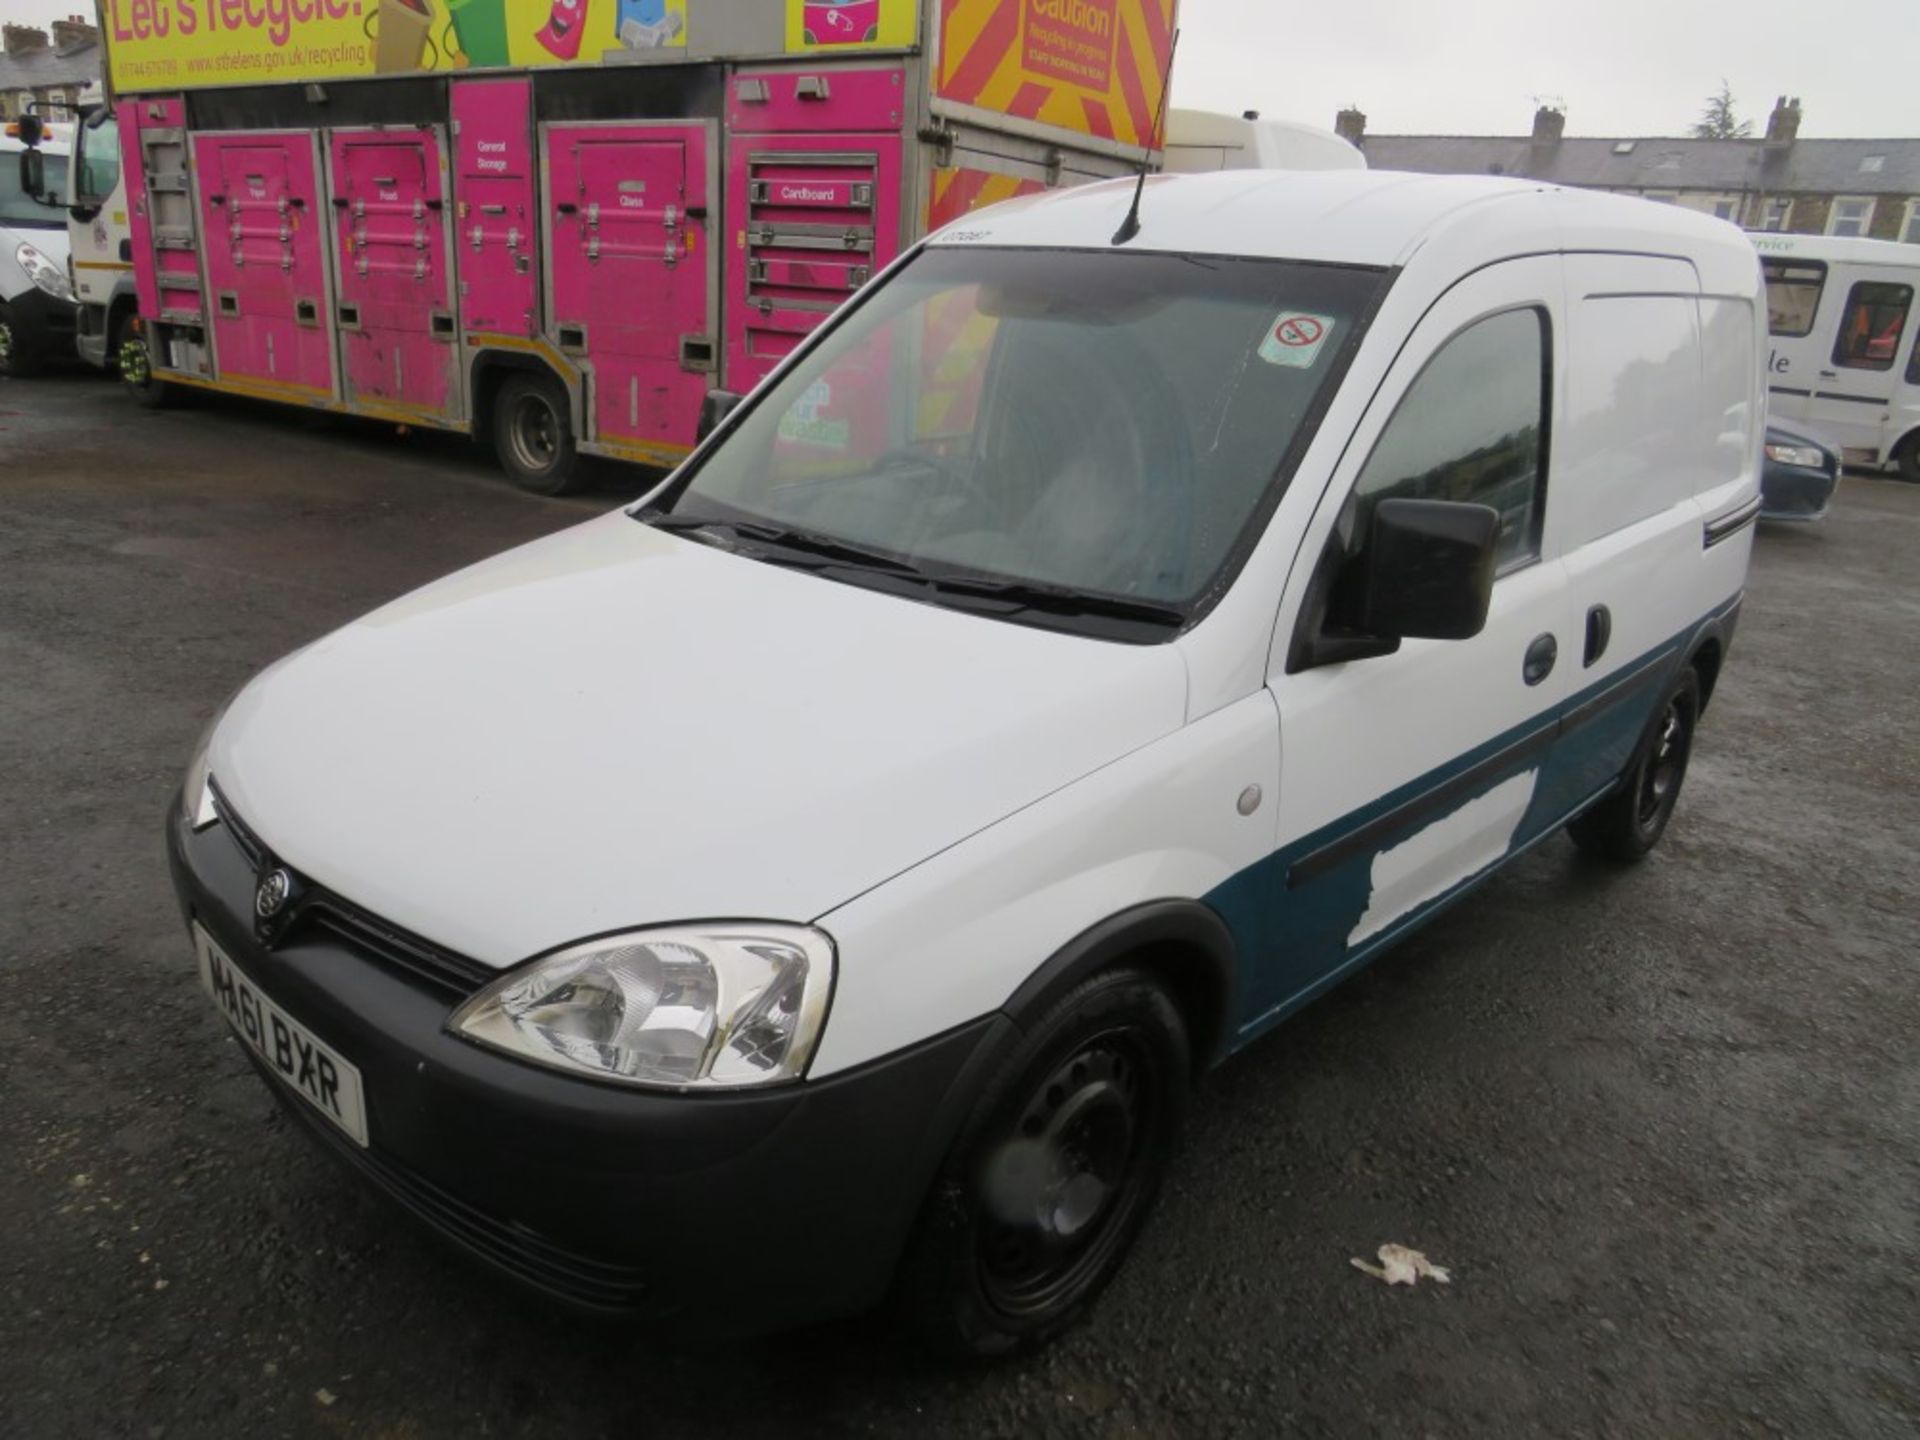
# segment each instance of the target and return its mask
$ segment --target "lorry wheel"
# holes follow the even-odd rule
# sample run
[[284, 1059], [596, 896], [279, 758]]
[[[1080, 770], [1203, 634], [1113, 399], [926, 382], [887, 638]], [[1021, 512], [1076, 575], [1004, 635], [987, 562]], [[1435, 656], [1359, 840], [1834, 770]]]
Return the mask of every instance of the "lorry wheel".
[[34, 373], [36, 368], [31, 358], [20, 347], [13, 327], [10, 309], [5, 302], [0, 302], [0, 378], [20, 378]]
[[121, 378], [137, 402], [145, 408], [156, 409], [169, 405], [177, 396], [179, 388], [153, 376], [146, 340], [140, 335], [127, 335], [118, 348], [116, 357]]
[[566, 395], [558, 384], [542, 376], [522, 374], [507, 378], [493, 404], [493, 428], [495, 448], [502, 467], [517, 486], [536, 494], [551, 496], [566, 493], [578, 480], [579, 463]]
[[1116, 970], [1091, 978], [1061, 998], [1031, 1024], [974, 1109], [934, 1183], [899, 1274], [894, 1298], [905, 1318], [939, 1354], [953, 1359], [995, 1358], [1037, 1348], [1079, 1318], [1117, 1270], [1152, 1207], [1171, 1156], [1187, 1094], [1191, 1057], [1181, 1015], [1164, 989], [1138, 970]]
[[1670, 819], [1682, 787], [1700, 707], [1700, 688], [1696, 670], [1686, 665], [1670, 685], [1617, 790], [1569, 824], [1567, 833], [1582, 850], [1615, 863], [1626, 864], [1640, 861], [1659, 841]]

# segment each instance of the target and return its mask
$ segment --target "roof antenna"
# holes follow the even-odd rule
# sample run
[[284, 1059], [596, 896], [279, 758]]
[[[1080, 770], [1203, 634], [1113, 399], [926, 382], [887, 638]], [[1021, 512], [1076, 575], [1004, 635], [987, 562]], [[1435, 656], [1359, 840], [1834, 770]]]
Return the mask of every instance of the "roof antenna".
[[1137, 235], [1141, 229], [1139, 215], [1144, 183], [1150, 168], [1152, 151], [1156, 141], [1162, 141], [1162, 132], [1171, 86], [1171, 73], [1180, 35], [1177, 28], [1172, 35], [1162, 93], [1153, 132], [1141, 157], [1136, 185], [1129, 211], [1110, 242], [1114, 246], [1125, 244]]

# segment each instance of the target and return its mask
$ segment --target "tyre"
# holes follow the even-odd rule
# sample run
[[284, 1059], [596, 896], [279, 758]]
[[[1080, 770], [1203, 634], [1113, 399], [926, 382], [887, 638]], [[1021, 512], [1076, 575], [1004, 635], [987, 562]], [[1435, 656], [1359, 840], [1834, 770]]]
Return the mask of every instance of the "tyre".
[[1613, 862], [1625, 864], [1640, 861], [1658, 843], [1671, 817], [1684, 780], [1700, 708], [1700, 690], [1697, 672], [1687, 665], [1670, 684], [1617, 790], [1569, 824], [1568, 834], [1583, 851]]
[[171, 404], [179, 395], [179, 387], [153, 376], [145, 334], [126, 332], [115, 353], [119, 373], [130, 394], [143, 408], [158, 409]]
[[894, 1300], [908, 1322], [944, 1358], [987, 1359], [1035, 1349], [1078, 1320], [1116, 1272], [1152, 1207], [1173, 1150], [1190, 1083], [1190, 1044], [1180, 1013], [1164, 989], [1139, 971], [1115, 970], [1085, 981], [1053, 1004], [1031, 1024], [975, 1107], [934, 1183], [900, 1272]]
[[21, 348], [14, 328], [10, 309], [5, 302], [0, 302], [0, 378], [21, 378], [35, 373], [37, 367], [32, 357]]
[[514, 374], [503, 383], [493, 402], [493, 439], [500, 464], [516, 485], [532, 493], [549, 496], [564, 494], [577, 483], [579, 467], [567, 396], [558, 383], [542, 375]]
[[1920, 484], [1920, 432], [1908, 438], [1900, 450], [1898, 458], [1898, 472], [1901, 478], [1909, 483]]

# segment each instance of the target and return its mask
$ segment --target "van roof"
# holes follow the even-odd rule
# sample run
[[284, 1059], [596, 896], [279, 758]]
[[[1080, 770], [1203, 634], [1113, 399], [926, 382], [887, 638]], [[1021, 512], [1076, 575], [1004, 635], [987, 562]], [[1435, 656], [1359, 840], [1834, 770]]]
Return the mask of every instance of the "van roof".
[[[1307, 172], [1247, 171], [1148, 177], [1138, 235], [1129, 249], [1387, 266], [1405, 264], [1415, 251], [1446, 239], [1460, 261], [1480, 263], [1503, 256], [1585, 249], [1620, 249], [1711, 260], [1716, 271], [1730, 262], [1745, 272], [1757, 271], [1752, 249], [1738, 228], [1704, 215], [1643, 200], [1499, 177], [1441, 176], [1358, 170]], [[1126, 178], [1024, 197], [970, 215], [941, 230], [932, 243], [1107, 249], [1128, 207], [1135, 181]]]

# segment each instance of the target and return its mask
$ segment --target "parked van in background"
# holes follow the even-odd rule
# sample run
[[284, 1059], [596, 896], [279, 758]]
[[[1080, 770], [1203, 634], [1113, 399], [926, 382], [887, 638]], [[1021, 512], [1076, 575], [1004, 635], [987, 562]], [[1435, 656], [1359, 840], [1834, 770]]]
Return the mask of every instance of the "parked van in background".
[[684, 1330], [760, 1330], [895, 1300], [940, 1349], [986, 1356], [1042, 1343], [1084, 1310], [1122, 1261], [1170, 1164], [1189, 1084], [1563, 826], [1594, 854], [1631, 862], [1659, 842], [1734, 631], [1759, 501], [1763, 304], [1755, 254], [1734, 228], [1669, 206], [1487, 177], [1251, 171], [1086, 185], [979, 211], [906, 250], [744, 397], [709, 396], [719, 428], [642, 502], [467, 569], [315, 642], [253, 680], [208, 730], [165, 829], [203, 984], [289, 1112], [369, 1182], [503, 1272], [586, 1306], [650, 1311]]
[[1201, 173], [1237, 169], [1325, 170], [1366, 168], [1365, 156], [1358, 148], [1334, 132], [1300, 122], [1262, 118], [1256, 110], [1236, 115], [1175, 107], [1168, 118], [1163, 167], [1167, 173]]
[[20, 137], [15, 121], [0, 136], [0, 375], [25, 375], [51, 360], [73, 355], [76, 310], [68, 266], [67, 214], [56, 198], [65, 192], [71, 126], [48, 124], [38, 142], [43, 188], [37, 195], [27, 190], [23, 153], [29, 148]]
[[1915, 323], [1915, 295], [1920, 286], [1920, 246], [1872, 239], [1767, 234], [1750, 236], [1760, 254], [1767, 287], [1771, 348], [1767, 365], [1771, 413], [1778, 419], [1799, 422], [1838, 445], [1847, 464], [1874, 468], [1898, 467], [1904, 478], [1920, 483], [1920, 324]]

